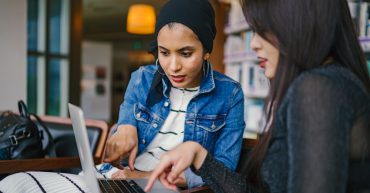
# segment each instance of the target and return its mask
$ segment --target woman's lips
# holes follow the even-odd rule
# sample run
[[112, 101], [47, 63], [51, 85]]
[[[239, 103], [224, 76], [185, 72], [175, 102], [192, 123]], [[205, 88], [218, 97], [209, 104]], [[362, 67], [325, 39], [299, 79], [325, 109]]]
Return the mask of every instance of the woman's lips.
[[171, 76], [171, 78], [174, 82], [179, 83], [183, 82], [184, 81], [186, 76], [184, 75], [179, 75], [177, 76]]
[[264, 69], [266, 66], [266, 64], [268, 60], [264, 58], [258, 57], [259, 61], [259, 66]]

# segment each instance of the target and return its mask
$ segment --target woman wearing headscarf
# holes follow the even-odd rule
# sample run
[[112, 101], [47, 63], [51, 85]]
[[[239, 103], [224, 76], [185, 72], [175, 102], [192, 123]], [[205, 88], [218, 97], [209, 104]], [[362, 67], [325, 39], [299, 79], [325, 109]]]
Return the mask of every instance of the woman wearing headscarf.
[[[155, 32], [156, 41], [153, 48], [158, 56], [155, 64], [142, 67], [132, 74], [119, 114], [118, 128], [112, 136], [107, 140], [106, 157], [105, 161], [122, 168], [121, 160], [127, 156], [129, 169], [123, 169], [113, 174], [113, 178], [123, 178], [148, 176], [157, 165], [162, 155], [176, 146], [187, 141], [194, 141], [200, 144], [218, 160], [231, 170], [235, 170], [237, 165], [241, 149], [243, 131], [245, 126], [244, 119], [244, 96], [240, 84], [224, 75], [212, 70], [212, 66], [209, 62], [209, 58], [212, 51], [214, 38], [216, 34], [214, 10], [208, 0], [171, 0], [163, 7], [158, 15]], [[203, 180], [189, 169], [181, 175], [188, 187], [203, 185]]]

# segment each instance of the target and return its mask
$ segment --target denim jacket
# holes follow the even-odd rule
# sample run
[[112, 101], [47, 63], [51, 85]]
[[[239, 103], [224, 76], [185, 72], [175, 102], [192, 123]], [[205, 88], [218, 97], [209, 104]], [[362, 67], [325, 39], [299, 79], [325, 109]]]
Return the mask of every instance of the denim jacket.
[[[204, 74], [200, 86], [199, 93], [189, 102], [186, 113], [184, 132], [184, 141], [195, 141], [202, 145], [212, 155], [230, 169], [235, 170], [238, 162], [242, 143], [242, 137], [245, 125], [244, 120], [244, 96], [240, 84], [228, 77], [211, 69], [210, 64], [208, 72]], [[140, 67], [137, 71], [133, 72], [125, 94], [124, 100], [120, 107], [118, 125], [127, 124], [137, 127], [138, 137], [139, 155], [149, 145], [162, 126], [170, 111], [170, 105], [169, 93], [171, 88], [171, 84], [167, 77], [163, 76], [161, 83], [163, 87], [163, 93], [159, 94], [160, 100], [152, 105], [147, 105], [151, 98], [146, 98], [150, 95], [152, 82], [158, 68], [154, 65]], [[188, 187], [198, 186], [202, 182], [201, 178], [192, 173], [190, 169], [185, 172]]]

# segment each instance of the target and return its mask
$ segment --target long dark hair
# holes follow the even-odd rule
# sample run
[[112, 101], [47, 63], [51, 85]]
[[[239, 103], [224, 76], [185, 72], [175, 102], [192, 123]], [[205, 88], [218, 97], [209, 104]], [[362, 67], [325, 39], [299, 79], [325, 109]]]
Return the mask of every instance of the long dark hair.
[[272, 123], [266, 125], [264, 134], [252, 153], [244, 172], [247, 176], [247, 181], [255, 185], [263, 190], [263, 183], [260, 170], [270, 141], [275, 115], [288, 88], [294, 79], [304, 71], [326, 65], [325, 61], [329, 58], [334, 59], [338, 64], [351, 70], [363, 83], [370, 93], [370, 81], [365, 61], [365, 57], [359, 44], [346, 0], [241, 0], [241, 4], [247, 21], [253, 31], [277, 47], [280, 53], [278, 64], [275, 76], [271, 81], [270, 91], [265, 106], [267, 123]]

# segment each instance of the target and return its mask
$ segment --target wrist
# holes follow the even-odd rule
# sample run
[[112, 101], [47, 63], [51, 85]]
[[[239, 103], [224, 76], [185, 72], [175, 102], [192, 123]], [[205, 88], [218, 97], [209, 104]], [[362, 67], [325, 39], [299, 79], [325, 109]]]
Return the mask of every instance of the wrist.
[[196, 151], [193, 163], [193, 167], [197, 170], [199, 170], [203, 164], [204, 161], [206, 157], [208, 152], [206, 152], [208, 151], [199, 144], [198, 143], [194, 143], [196, 148]]
[[116, 133], [122, 133], [129, 134], [133, 134], [137, 132], [136, 129], [137, 128], [131, 125], [121, 125], [116, 129]]

